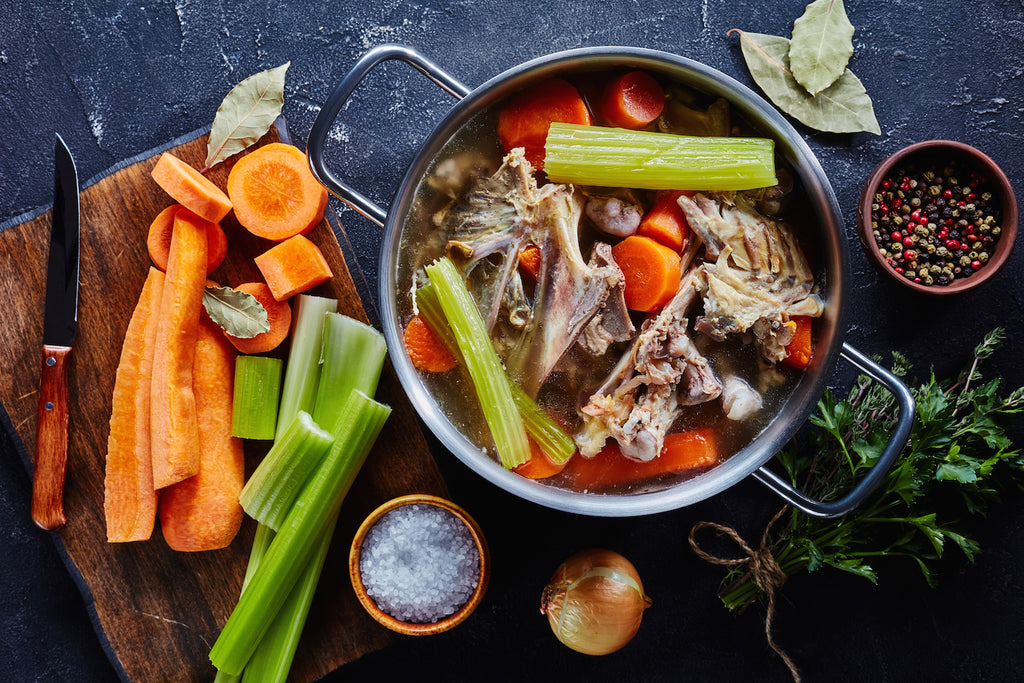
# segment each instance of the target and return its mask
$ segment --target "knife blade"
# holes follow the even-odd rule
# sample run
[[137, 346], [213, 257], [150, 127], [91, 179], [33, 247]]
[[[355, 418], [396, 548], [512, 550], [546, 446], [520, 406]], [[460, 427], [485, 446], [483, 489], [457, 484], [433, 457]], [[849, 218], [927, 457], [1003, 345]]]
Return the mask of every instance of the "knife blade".
[[78, 178], [73, 158], [62, 138], [57, 134], [54, 155], [54, 198], [47, 272], [43, 332], [43, 358], [40, 380], [36, 451], [34, 461], [31, 512], [33, 520], [43, 530], [54, 530], [66, 524], [63, 502], [68, 436], [68, 399], [67, 366], [77, 327], [78, 289], [80, 253], [80, 215]]

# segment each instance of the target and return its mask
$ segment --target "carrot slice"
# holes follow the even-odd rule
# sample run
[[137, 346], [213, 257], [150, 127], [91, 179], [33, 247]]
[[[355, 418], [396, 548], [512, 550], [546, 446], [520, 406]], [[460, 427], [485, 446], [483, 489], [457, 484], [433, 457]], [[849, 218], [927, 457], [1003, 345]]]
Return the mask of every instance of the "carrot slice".
[[281, 301], [301, 292], [305, 291], [329, 279], [333, 274], [321, 252], [311, 241], [302, 235], [295, 235], [268, 250], [254, 259], [257, 266], [262, 273], [276, 300]]
[[192, 382], [192, 370], [207, 265], [206, 222], [185, 208], [176, 214], [164, 289], [162, 296], [155, 341], [151, 395], [151, 420], [154, 487], [159, 489], [194, 475], [198, 469], [198, 432], [196, 408]]
[[678, 197], [684, 194], [693, 195], [691, 191], [667, 191], [659, 196], [652, 207], [642, 220], [637, 233], [651, 238], [681, 253], [688, 242], [691, 231], [684, 213], [678, 203]]
[[644, 128], [658, 118], [664, 108], [666, 99], [662, 86], [649, 74], [643, 71], [634, 71], [625, 74], [611, 81], [602, 93], [599, 109], [601, 115], [607, 124], [613, 127], [636, 129]]
[[406, 326], [404, 334], [404, 341], [406, 350], [415, 367], [420, 370], [427, 372], [445, 372], [455, 368], [458, 362], [456, 358], [420, 315], [415, 315]]
[[322, 219], [326, 203], [325, 188], [313, 177], [304, 154], [294, 146], [282, 143], [271, 143], [255, 150], [236, 162], [228, 177], [227, 190], [233, 204], [235, 215], [241, 225], [254, 235], [275, 241], [281, 241], [311, 229]]
[[561, 472], [566, 466], [569, 460], [558, 463], [552, 461], [544, 451], [537, 444], [531, 437], [530, 442], [530, 447], [531, 455], [528, 461], [512, 469], [522, 476], [532, 479], [545, 479], [553, 476]]
[[194, 357], [193, 385], [198, 413], [198, 449], [200, 453], [198, 471], [194, 476], [161, 490], [159, 496], [159, 510], [162, 532], [167, 543], [173, 550], [193, 552], [223, 548], [230, 544], [240, 528], [243, 512], [238, 498], [244, 483], [244, 456], [242, 440], [231, 436], [231, 427], [235, 352], [218, 328], [203, 311], [199, 325]]
[[667, 435], [660, 456], [642, 463], [623, 456], [617, 442], [610, 440], [599, 453], [591, 458], [575, 456], [568, 461], [565, 472], [573, 487], [580, 490], [596, 490], [671, 473], [709, 468], [719, 462], [720, 457], [715, 433], [710, 429], [696, 429]]
[[538, 280], [541, 261], [541, 253], [539, 247], [534, 245], [530, 245], [519, 252], [518, 259], [519, 267], [520, 271], [534, 282]]
[[[166, 271], [173, 228], [174, 218], [181, 204], [173, 204], [159, 213], [150, 226], [147, 238], [147, 246], [150, 257], [154, 265], [162, 271]], [[221, 265], [226, 257], [227, 251], [227, 241], [225, 233], [218, 223], [207, 222], [207, 274], [211, 273]]]
[[681, 257], [676, 251], [646, 236], [631, 235], [613, 247], [613, 255], [617, 264], [622, 271], [625, 279], [624, 296], [627, 307], [633, 310], [647, 312], [657, 310], [671, 299], [677, 291], [681, 275]]
[[545, 143], [550, 123], [554, 121], [584, 125], [590, 125], [591, 117], [584, 101], [574, 86], [565, 80], [555, 78], [545, 81], [515, 96], [499, 112], [497, 129], [500, 141], [507, 153], [517, 147], [524, 147], [526, 159], [537, 169], [543, 169]]
[[250, 338], [240, 338], [225, 333], [226, 337], [239, 352], [247, 354], [256, 354], [268, 352], [278, 347], [288, 335], [291, 324], [291, 311], [290, 304], [286, 301], [276, 301], [268, 285], [261, 283], [255, 282], [240, 284], [234, 290], [247, 293], [253, 296], [263, 305], [267, 312], [270, 329]]
[[227, 195], [197, 170], [170, 153], [163, 153], [150, 173], [160, 187], [179, 203], [207, 221], [218, 223], [233, 207]]
[[813, 355], [812, 330], [812, 318], [808, 316], [795, 316], [791, 319], [796, 325], [794, 337], [786, 348], [786, 356], [782, 361], [787, 365], [796, 369], [806, 369], [809, 365]]

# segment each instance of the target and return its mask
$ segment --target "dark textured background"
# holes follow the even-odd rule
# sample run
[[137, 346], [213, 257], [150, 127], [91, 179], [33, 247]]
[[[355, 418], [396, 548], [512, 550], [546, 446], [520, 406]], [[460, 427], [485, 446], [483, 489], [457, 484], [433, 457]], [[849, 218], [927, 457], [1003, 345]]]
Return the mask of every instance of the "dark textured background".
[[[493, 1], [245, 3], [228, 0], [154, 0], [150, 2], [6, 0], [0, 4], [0, 115], [4, 152], [0, 157], [0, 222], [50, 203], [53, 132], [60, 132], [74, 153], [83, 181], [117, 162], [209, 123], [224, 93], [245, 76], [291, 59], [284, 113], [296, 138], [303, 140], [331, 87], [364, 51], [383, 42], [410, 43], [471, 87], [531, 57], [579, 46], [628, 45], [660, 49], [702, 61], [752, 86], [730, 27], [786, 36], [804, 1], [720, 0], [631, 3], [601, 0], [531, 5]], [[485, 601], [469, 621], [449, 634], [401, 641], [348, 667], [330, 679], [363, 681], [399, 674], [466, 680], [787, 680], [787, 671], [765, 645], [762, 608], [729, 615], [714, 596], [721, 573], [695, 557], [684, 540], [693, 522], [706, 519], [736, 526], [753, 541], [779, 503], [752, 480], [691, 508], [638, 519], [592, 519], [554, 512], [514, 499], [472, 474], [435, 443], [435, 454], [456, 500], [476, 516], [491, 541], [496, 569]], [[1024, 270], [1019, 246], [1001, 275], [976, 292], [952, 298], [927, 298], [899, 291], [868, 266], [854, 232], [855, 202], [867, 174], [885, 156], [910, 142], [948, 137], [977, 146], [1002, 165], [1019, 192], [1024, 185], [1024, 8], [1023, 0], [933, 0], [929, 2], [848, 2], [847, 11], [857, 30], [851, 67], [871, 94], [883, 135], [828, 135], [797, 126], [822, 162], [844, 211], [855, 281], [847, 340], [870, 355], [901, 349], [914, 360], [919, 377], [932, 365], [941, 377], [956, 371], [984, 332], [999, 323], [1010, 329], [1008, 343], [988, 368], [1014, 387], [1024, 384], [1021, 280]], [[938, 590], [928, 589], [908, 564], [883, 563], [880, 586], [830, 570], [799, 576], [783, 587], [776, 619], [776, 636], [810, 680], [1019, 680], [1024, 664], [1024, 592], [1019, 571], [1024, 555], [1024, 497], [1012, 492], [974, 529], [985, 550], [972, 565], [952, 550], [944, 561]], [[50, 538], [29, 522], [29, 478], [7, 436], [0, 445], [0, 680], [111, 680], [115, 678], [74, 583]], [[635, 562], [654, 601], [637, 638], [620, 653], [602, 658], [578, 656], [557, 643], [537, 609], [540, 590], [562, 558], [590, 544], [617, 549]], [[332, 152], [354, 184], [385, 206], [414, 150], [452, 101], [402, 65], [390, 64], [363, 83], [332, 133]], [[378, 230], [351, 210], [340, 213], [368, 281], [375, 282]]]

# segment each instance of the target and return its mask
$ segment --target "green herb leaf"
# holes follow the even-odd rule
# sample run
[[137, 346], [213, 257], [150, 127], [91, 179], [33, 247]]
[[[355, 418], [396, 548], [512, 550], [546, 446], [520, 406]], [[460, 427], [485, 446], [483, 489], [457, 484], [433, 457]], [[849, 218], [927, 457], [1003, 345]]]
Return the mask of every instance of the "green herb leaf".
[[847, 17], [842, 0], [816, 0], [807, 6], [804, 14], [794, 22], [788, 56], [794, 79], [810, 94], [814, 95], [829, 87], [842, 76], [853, 53], [853, 42], [854, 28]]
[[218, 109], [211, 129], [203, 171], [252, 145], [264, 135], [282, 110], [285, 74], [291, 62], [287, 62], [281, 66], [252, 75], [242, 81], [229, 92]]
[[205, 288], [203, 299], [203, 305], [209, 317], [229, 335], [240, 338], [251, 338], [270, 329], [267, 312], [261, 303], [250, 294], [225, 287], [210, 285]]
[[880, 134], [881, 130], [875, 117], [871, 100], [858, 78], [848, 69], [830, 86], [815, 95], [808, 93], [794, 78], [789, 65], [790, 41], [783, 37], [732, 30], [728, 33], [739, 32], [743, 55], [753, 78], [769, 98], [785, 112], [811, 128], [827, 132], [848, 133], [863, 131]]

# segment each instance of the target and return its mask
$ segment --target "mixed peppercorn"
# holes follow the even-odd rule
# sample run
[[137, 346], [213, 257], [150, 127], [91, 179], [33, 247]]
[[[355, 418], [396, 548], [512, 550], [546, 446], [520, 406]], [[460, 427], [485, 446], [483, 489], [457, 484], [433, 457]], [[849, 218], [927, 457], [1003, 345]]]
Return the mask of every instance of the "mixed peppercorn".
[[962, 168], [954, 162], [944, 167], [932, 166], [922, 172], [910, 166], [899, 168], [882, 180], [873, 198], [871, 217], [872, 230], [881, 255], [895, 272], [914, 283], [943, 286], [977, 272], [989, 261], [1000, 235], [998, 202], [983, 176], [976, 172]]

